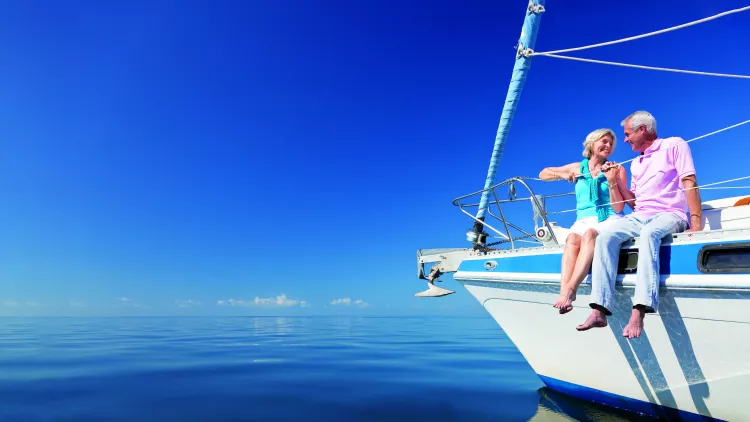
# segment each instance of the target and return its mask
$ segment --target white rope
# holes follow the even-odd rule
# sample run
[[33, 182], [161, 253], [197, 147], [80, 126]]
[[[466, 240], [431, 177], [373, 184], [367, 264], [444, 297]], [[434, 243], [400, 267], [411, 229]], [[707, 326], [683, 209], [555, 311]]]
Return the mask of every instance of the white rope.
[[[718, 130], [684, 141], [686, 143], [690, 143], [700, 139], [702, 139], [734, 128], [750, 123], [750, 119]], [[644, 158], [658, 152], [667, 151], [672, 148], [678, 147], [678, 144], [662, 150], [657, 150], [647, 154], [640, 155], [628, 160], [622, 162], [618, 165], [622, 165], [628, 163], [637, 159]]]
[[585, 46], [552, 51], [548, 52], [538, 52], [530, 53], [530, 56], [539, 55], [549, 55], [557, 53], [561, 53], [584, 50], [599, 47], [621, 43], [648, 37], [681, 29], [716, 19], [728, 15], [745, 11], [750, 10], [750, 6], [745, 7], [728, 11], [702, 19], [684, 24], [644, 34], [607, 42]]
[[[708, 133], [685, 141], [686, 144], [720, 133], [750, 123], [750, 120], [745, 120], [745, 121], [717, 130]], [[646, 154], [639, 155], [635, 157], [617, 164], [619, 167], [633, 161], [650, 156], [659, 152], [666, 152], [673, 148], [677, 148], [681, 145], [679, 144], [663, 149], [659, 149], [653, 152]], [[592, 174], [590, 172], [588, 173], [582, 173], [577, 176], [576, 175], [576, 179]], [[566, 179], [556, 179], [559, 180], [568, 180]], [[535, 179], [538, 180], [543, 180], [541, 179]]]
[[[736, 181], [750, 179], [750, 175], [738, 178], [717, 182], [706, 184], [705, 185], [682, 189], [678, 189], [671, 191], [648, 197], [637, 197], [631, 200], [639, 201], [638, 200], [650, 199], [654, 199], [668, 194], [680, 192], [684, 192], [690, 190], [713, 186], [726, 183], [730, 183]], [[586, 207], [581, 209], [587, 209], [597, 207], [602, 207], [610, 205], [614, 205], [628, 202], [628, 200], [621, 200], [623, 201], [612, 202], [609, 204], [601, 205], [597, 205], [593, 207]], [[549, 213], [547, 214], [550, 215], [559, 214], [578, 211], [578, 209], [573, 209], [560, 211]]]
[[733, 186], [729, 187], [711, 187], [703, 188], [703, 190], [715, 190], [734, 189], [750, 189], [750, 186]]
[[[750, 123], [750, 119], [715, 131], [684, 141], [686, 144], [732, 129], [746, 124]], [[660, 149], [647, 154], [643, 154], [617, 164], [619, 166], [621, 166], [637, 159], [644, 158], [654, 154], [658, 152], [664, 152], [668, 151], [673, 148], [680, 146], [680, 144], [677, 144], [664, 149]], [[592, 173], [582, 173], [575, 178], [585, 177], [585, 175], [589, 175]], [[565, 179], [556, 179], [559, 180], [567, 180]], [[541, 179], [535, 179], [538, 180], [543, 180]]]
[[750, 76], [733, 74], [727, 74], [695, 71], [667, 68], [639, 65], [590, 59], [560, 55], [548, 53], [533, 53], [533, 55], [539, 55], [547, 57], [557, 58], [585, 62], [590, 63], [611, 65], [616, 66], [659, 71], [708, 76], [744, 79], [750, 79]]

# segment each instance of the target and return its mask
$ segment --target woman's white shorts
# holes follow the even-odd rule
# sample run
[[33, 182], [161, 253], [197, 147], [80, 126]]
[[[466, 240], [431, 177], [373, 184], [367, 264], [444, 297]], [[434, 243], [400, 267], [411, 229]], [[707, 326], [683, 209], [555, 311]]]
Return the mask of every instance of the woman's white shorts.
[[568, 234], [574, 233], [583, 236], [586, 231], [590, 228], [595, 229], [599, 234], [603, 230], [605, 230], [607, 225], [613, 221], [622, 218], [622, 216], [616, 214], [601, 222], [598, 222], [598, 217], [594, 216], [585, 218], [578, 220], [572, 225]]

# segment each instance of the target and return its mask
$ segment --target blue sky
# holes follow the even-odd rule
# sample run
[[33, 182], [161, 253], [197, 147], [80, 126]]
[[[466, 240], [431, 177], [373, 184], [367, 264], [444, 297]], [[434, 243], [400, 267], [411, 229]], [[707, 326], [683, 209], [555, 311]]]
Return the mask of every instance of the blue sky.
[[[482, 188], [513, 63], [514, 49], [523, 19], [526, 1], [180, 1], [146, 2], [18, 2], [5, 4], [0, 11], [0, 137], [3, 148], [0, 161], [0, 315], [310, 315], [340, 313], [379, 315], [432, 314], [482, 315], [481, 307], [449, 277], [445, 283], [459, 293], [437, 300], [413, 298], [425, 285], [416, 278], [415, 253], [418, 248], [467, 246], [463, 236], [472, 223], [449, 203], [457, 196]], [[660, 134], [688, 139], [750, 118], [750, 84], [746, 81], [643, 71], [535, 57], [501, 164], [499, 180], [515, 175], [535, 176], [542, 167], [578, 161], [584, 136], [593, 129], [610, 126], [618, 135], [617, 161], [633, 157], [622, 141], [620, 120], [633, 111], [646, 108], [657, 117]], [[746, 5], [742, 1], [604, 2], [548, 0], [537, 44], [538, 51], [585, 45], [656, 30]], [[657, 37], [574, 54], [584, 57], [707, 71], [750, 74], [750, 59], [743, 53], [750, 38], [750, 12]], [[747, 157], [750, 128], [744, 127], [692, 144], [700, 184], [748, 175], [745, 165], [727, 158]], [[559, 182], [537, 185], [541, 193], [570, 192], [572, 186]], [[704, 191], [704, 200], [727, 192]]]

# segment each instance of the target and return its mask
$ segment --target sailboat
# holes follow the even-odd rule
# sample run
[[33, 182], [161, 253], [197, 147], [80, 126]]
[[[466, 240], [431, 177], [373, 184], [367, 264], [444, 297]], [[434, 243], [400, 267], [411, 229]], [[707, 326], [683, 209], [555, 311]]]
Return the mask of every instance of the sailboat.
[[[700, 232], [680, 232], [664, 239], [661, 246], [660, 303], [656, 313], [647, 315], [645, 329], [640, 338], [629, 340], [621, 335], [632, 310], [639, 239], [632, 239], [621, 246], [614, 308], [608, 327], [575, 333], [571, 321], [582, 322], [591, 311], [588, 306], [591, 290], [590, 277], [580, 286], [573, 311], [563, 318], [551, 306], [559, 296], [561, 259], [567, 228], [550, 221], [549, 203], [561, 195], [536, 195], [533, 177], [514, 177], [497, 183], [494, 179], [532, 57], [541, 53], [533, 52], [542, 16], [546, 11], [544, 0], [531, 0], [528, 4], [509, 87], [484, 188], [452, 200], [454, 205], [474, 223], [466, 238], [471, 247], [417, 250], [417, 276], [427, 281], [428, 289], [415, 295], [419, 297], [442, 297], [454, 292], [435, 284], [443, 274], [451, 274], [493, 317], [547, 387], [553, 391], [658, 418], [674, 420], [750, 420], [750, 411], [744, 402], [744, 392], [750, 389], [750, 207], [747, 196], [729, 196], [702, 203], [704, 227]], [[525, 207], [535, 223], [532, 230], [506, 218], [504, 211], [510, 207]], [[590, 46], [595, 47], [650, 36], [750, 9], [746, 7], [685, 25], [622, 40]], [[599, 63], [699, 74], [705, 73], [606, 62]], [[750, 123], [750, 120], [713, 132], [712, 134]], [[551, 56], [577, 48], [547, 53]], [[742, 77], [738, 75], [710, 74], [716, 76]]]

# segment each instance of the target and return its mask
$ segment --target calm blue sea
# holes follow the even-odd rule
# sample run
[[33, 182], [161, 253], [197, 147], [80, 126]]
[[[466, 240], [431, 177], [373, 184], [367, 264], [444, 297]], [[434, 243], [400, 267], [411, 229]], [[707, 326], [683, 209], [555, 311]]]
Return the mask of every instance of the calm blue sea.
[[502, 421], [633, 420], [633, 416], [547, 391], [500, 328], [489, 316], [482, 318], [415, 317], [399, 318], [343, 317], [133, 318], [0, 318], [0, 421], [358, 421]]

